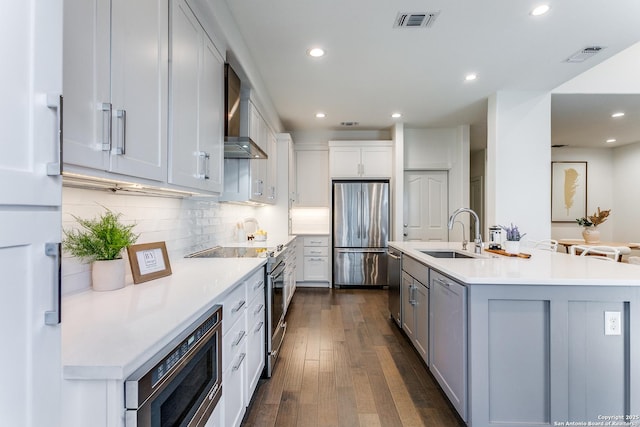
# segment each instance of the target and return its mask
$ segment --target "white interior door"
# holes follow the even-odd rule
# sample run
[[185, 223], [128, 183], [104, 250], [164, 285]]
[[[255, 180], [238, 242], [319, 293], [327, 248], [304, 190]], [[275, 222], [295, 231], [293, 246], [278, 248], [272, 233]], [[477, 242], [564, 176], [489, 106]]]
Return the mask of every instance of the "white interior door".
[[0, 49], [12, 65], [0, 68], [0, 116], [4, 118], [0, 142], [0, 227], [0, 293], [0, 335], [3, 341], [3, 349], [0, 353], [0, 365], [4, 367], [0, 392], [0, 426], [60, 426], [61, 348], [59, 317], [59, 257], [46, 255], [47, 242], [57, 251], [61, 236], [60, 122], [62, 83], [62, 0], [33, 0], [25, 1], [3, 2], [0, 8], [0, 27], [6, 37], [0, 37]]
[[448, 171], [405, 171], [404, 178], [404, 241], [448, 241], [448, 236], [447, 222], [448, 218]]

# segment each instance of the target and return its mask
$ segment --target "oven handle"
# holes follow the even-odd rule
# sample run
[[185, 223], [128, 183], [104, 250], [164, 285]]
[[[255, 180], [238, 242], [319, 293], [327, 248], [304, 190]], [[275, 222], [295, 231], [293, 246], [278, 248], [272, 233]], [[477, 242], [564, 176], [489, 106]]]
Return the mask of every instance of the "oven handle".
[[[221, 309], [220, 309], [220, 321], [206, 333], [181, 361], [172, 368], [170, 373], [163, 378], [154, 386], [152, 386], [151, 391], [148, 396], [145, 397], [143, 401], [140, 401], [141, 396], [139, 396], [136, 390], [138, 381], [126, 381], [125, 386], [125, 401], [127, 409], [140, 409], [154, 396], [162, 391], [179, 373], [184, 366], [188, 364], [209, 341], [215, 333], [222, 334]], [[136, 406], [127, 399], [126, 395], [132, 392], [135, 396]]]
[[284, 262], [280, 262], [269, 275], [269, 276], [272, 281], [274, 280], [282, 274], [285, 268], [285, 264]]

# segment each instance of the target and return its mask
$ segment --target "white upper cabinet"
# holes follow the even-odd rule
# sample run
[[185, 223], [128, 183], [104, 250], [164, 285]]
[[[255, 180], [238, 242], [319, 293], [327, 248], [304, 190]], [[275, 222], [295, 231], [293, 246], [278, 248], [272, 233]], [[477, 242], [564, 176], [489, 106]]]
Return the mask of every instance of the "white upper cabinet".
[[330, 153], [329, 152], [330, 178], [391, 178], [393, 170], [393, 147], [391, 141], [329, 141]]
[[64, 100], [65, 112], [64, 135], [64, 160], [66, 164], [159, 181], [167, 181], [167, 130], [168, 44], [168, 0], [93, 0], [64, 0]]
[[224, 61], [189, 7], [184, 0], [174, 0], [172, 4], [172, 20], [170, 40], [170, 104], [169, 183], [217, 193], [222, 191], [223, 124], [224, 82]]
[[301, 147], [296, 147], [295, 156], [295, 171], [296, 175], [295, 184], [295, 206], [300, 207], [329, 207], [329, 190], [330, 186], [329, 173], [329, 152], [326, 148], [320, 149], [308, 149]]

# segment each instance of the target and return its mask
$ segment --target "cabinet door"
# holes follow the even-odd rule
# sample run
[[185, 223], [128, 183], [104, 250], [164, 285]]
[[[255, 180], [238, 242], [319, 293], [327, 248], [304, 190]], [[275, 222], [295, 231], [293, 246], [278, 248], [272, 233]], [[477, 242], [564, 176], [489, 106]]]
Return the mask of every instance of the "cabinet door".
[[251, 190], [250, 199], [257, 202], [265, 203], [267, 199], [266, 186], [267, 160], [263, 159], [250, 160], [250, 168]]
[[432, 271], [431, 273], [430, 346], [430, 370], [462, 418], [466, 421], [467, 367], [467, 355], [466, 300], [466, 288], [450, 279]]
[[[60, 283], [58, 257], [46, 256], [44, 244], [61, 242], [61, 215], [62, 179], [58, 174], [47, 176], [48, 164], [59, 163], [58, 109], [47, 106], [48, 93], [55, 103], [62, 91], [62, 48], [63, 2], [59, 0], [3, 2], [0, 20], [3, 36], [0, 40], [0, 50], [8, 63], [0, 69], [0, 115], [3, 119], [0, 139], [0, 263], [2, 294], [0, 301], [0, 335], [3, 341], [3, 350], [0, 359], [4, 367], [0, 389], [0, 426], [62, 426], [60, 389], [62, 385], [61, 328], [56, 315]], [[55, 315], [45, 317], [46, 311]]]
[[296, 162], [296, 196], [295, 205], [301, 207], [329, 207], [329, 152], [326, 150], [300, 150], [295, 152]]
[[304, 256], [304, 281], [328, 281], [328, 257], [316, 256]]
[[207, 160], [205, 189], [218, 193], [222, 191], [223, 185], [223, 176], [224, 128], [223, 118], [224, 92], [224, 60], [207, 34], [203, 32], [203, 66], [200, 78], [200, 92], [198, 113], [199, 127], [199, 151], [204, 152], [208, 155]]
[[275, 134], [269, 129], [267, 129], [267, 134], [268, 150], [269, 156], [267, 162], [267, 176], [266, 183], [267, 181], [266, 190], [267, 191], [266, 198], [268, 203], [276, 204], [277, 198], [277, 182], [278, 154], [277, 139]]
[[111, 163], [110, 171], [122, 174], [161, 181], [166, 180], [167, 133], [168, 43], [168, 0], [111, 0], [111, 101], [113, 105]]
[[361, 151], [360, 147], [330, 147], [329, 161], [330, 173], [331, 178], [344, 178], [357, 177], [361, 176]]
[[170, 117], [171, 123], [169, 171], [169, 182], [175, 184], [218, 193], [222, 191], [223, 132], [222, 120], [223, 90], [223, 73], [224, 61], [192, 12], [184, 0], [179, 0], [172, 3], [171, 50], [171, 72]]
[[360, 171], [362, 177], [391, 178], [392, 174], [393, 163], [392, 148], [384, 146], [382, 147], [362, 147], [361, 152], [361, 163], [362, 165]]
[[414, 327], [415, 322], [414, 303], [413, 277], [404, 272], [402, 273], [402, 320], [402, 328], [411, 340], [415, 334]]
[[415, 299], [415, 303], [414, 312], [415, 316], [414, 335], [414, 346], [425, 362], [428, 364], [428, 345], [429, 323], [429, 288], [416, 280], [414, 281], [415, 287], [414, 295]]
[[64, 108], [66, 119], [64, 123], [64, 164], [83, 166], [100, 170], [107, 170], [109, 165], [111, 134], [111, 108], [110, 75], [111, 66], [110, 55], [110, 29], [111, 25], [110, 2], [98, 0], [64, 0], [64, 11], [63, 62]]
[[202, 161], [198, 155], [198, 100], [199, 96], [198, 79], [201, 71], [199, 66], [202, 47], [202, 31], [199, 23], [184, 0], [172, 1], [171, 52], [171, 73], [170, 114], [171, 118], [169, 183], [191, 187], [197, 187], [201, 185], [198, 179], [199, 169], [203, 167]]

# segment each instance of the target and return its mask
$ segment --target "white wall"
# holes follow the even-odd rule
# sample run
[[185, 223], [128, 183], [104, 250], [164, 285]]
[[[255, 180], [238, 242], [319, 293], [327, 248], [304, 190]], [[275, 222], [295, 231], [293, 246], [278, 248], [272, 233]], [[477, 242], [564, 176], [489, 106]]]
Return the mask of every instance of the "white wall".
[[[613, 150], [606, 148], [576, 148], [565, 147], [552, 149], [552, 161], [587, 161], [587, 215], [593, 214], [598, 208], [605, 209], [612, 209], [611, 216], [605, 223], [598, 227], [601, 233], [601, 241], [612, 241], [614, 227], [620, 218], [618, 209], [614, 204], [613, 184], [614, 180], [614, 170], [618, 167], [614, 167]], [[551, 236], [555, 239], [581, 239], [582, 228], [574, 222], [570, 223], [552, 223]], [[640, 163], [636, 163], [636, 168]]]
[[527, 232], [527, 238], [535, 240], [546, 239], [551, 236], [550, 217], [550, 162], [551, 158], [550, 137], [550, 93], [518, 92], [499, 92], [490, 97], [488, 112], [488, 135], [486, 180], [486, 223], [505, 225], [513, 223], [523, 232]]
[[613, 195], [612, 212], [613, 240], [623, 242], [640, 242], [640, 227], [639, 223], [640, 201], [640, 143], [637, 143], [613, 149], [613, 170], [611, 174], [611, 186]]
[[[449, 187], [449, 213], [453, 212], [456, 208], [469, 206], [469, 126], [461, 126], [453, 128], [404, 129], [404, 170], [447, 170]], [[460, 227], [450, 231], [449, 241], [462, 241], [462, 232]], [[469, 228], [470, 220], [467, 214], [462, 220], [467, 230]], [[397, 179], [403, 179], [401, 173]]]
[[[135, 232], [141, 235], [136, 243], [147, 243], [165, 240], [170, 259], [180, 258], [189, 253], [234, 240], [235, 223], [247, 217], [254, 217], [260, 208], [218, 203], [213, 200], [184, 199], [144, 196], [78, 189], [64, 187], [63, 194], [62, 226], [66, 230], [76, 227], [76, 222], [72, 215], [83, 218], [93, 218], [104, 212], [103, 206], [122, 215], [121, 220], [126, 223], [136, 222]], [[63, 293], [68, 294], [90, 288], [90, 265], [82, 263], [66, 254], [62, 263]]]

